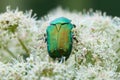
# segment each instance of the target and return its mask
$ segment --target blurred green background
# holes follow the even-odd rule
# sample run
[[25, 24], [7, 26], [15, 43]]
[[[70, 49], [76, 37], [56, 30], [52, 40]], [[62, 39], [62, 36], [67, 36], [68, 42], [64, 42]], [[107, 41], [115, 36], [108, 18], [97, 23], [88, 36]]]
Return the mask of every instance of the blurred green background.
[[33, 9], [33, 12], [36, 13], [37, 13], [38, 17], [40, 17], [47, 14], [49, 11], [59, 6], [62, 6], [60, 7], [68, 9], [72, 11], [73, 10], [79, 11], [83, 11], [83, 9], [89, 10], [91, 7], [94, 11], [97, 10], [102, 10], [100, 11], [105, 12], [108, 14], [106, 15], [118, 16], [119, 18], [120, 14], [120, 0], [0, 0], [0, 12], [4, 12], [7, 5], [8, 7], [8, 5], [11, 6], [12, 9], [16, 9], [14, 8], [19, 7], [19, 9], [24, 11], [27, 10]]

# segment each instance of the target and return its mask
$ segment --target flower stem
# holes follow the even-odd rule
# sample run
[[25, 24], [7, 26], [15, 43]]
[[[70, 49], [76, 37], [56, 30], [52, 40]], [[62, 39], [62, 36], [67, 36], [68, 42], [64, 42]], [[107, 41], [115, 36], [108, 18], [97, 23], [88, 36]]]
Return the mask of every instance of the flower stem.
[[16, 57], [7, 47], [3, 46], [3, 47], [10, 55], [16, 59], [18, 59]]
[[118, 53], [120, 51], [120, 47], [116, 52]]
[[17, 37], [18, 40], [22, 47], [25, 51], [26, 52], [26, 56], [29, 56], [30, 52], [29, 54], [29, 51], [25, 45], [20, 38]]

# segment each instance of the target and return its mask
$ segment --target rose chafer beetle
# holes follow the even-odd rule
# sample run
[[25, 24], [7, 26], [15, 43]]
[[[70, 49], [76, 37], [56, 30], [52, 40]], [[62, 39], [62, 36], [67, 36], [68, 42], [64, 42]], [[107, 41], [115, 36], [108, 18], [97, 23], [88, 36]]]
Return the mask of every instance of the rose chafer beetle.
[[73, 35], [72, 30], [74, 26], [75, 28], [75, 25], [71, 24], [71, 20], [68, 19], [64, 17], [59, 17], [61, 18], [57, 18], [50, 23], [50, 27], [49, 25], [46, 30], [46, 35], [47, 49], [50, 57], [52, 57], [55, 61], [55, 59], [59, 59], [58, 60], [63, 62], [63, 60], [67, 60], [69, 57], [71, 53], [72, 49], [73, 39]]

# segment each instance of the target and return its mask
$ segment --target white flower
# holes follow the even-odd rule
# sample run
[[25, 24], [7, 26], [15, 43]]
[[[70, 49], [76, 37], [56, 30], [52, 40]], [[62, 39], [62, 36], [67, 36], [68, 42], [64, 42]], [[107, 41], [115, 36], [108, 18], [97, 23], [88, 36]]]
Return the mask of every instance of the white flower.
[[19, 11], [18, 9], [14, 10], [10, 10], [10, 9], [8, 6], [6, 12], [0, 14], [0, 44], [1, 46], [0, 51], [1, 51], [0, 55], [3, 56], [1, 60], [4, 60], [5, 57], [7, 57], [9, 61], [11, 59], [10, 55], [15, 58], [19, 57], [21, 55], [26, 55], [30, 54], [31, 50], [31, 48], [37, 44], [35, 40], [38, 39], [34, 36], [38, 36], [37, 35], [36, 31], [37, 33], [38, 23], [40, 21], [37, 21], [35, 15], [32, 16], [32, 10], [28, 12], [24, 13], [23, 11]]
[[[25, 62], [21, 56], [17, 59], [16, 59], [12, 62], [3, 63], [2, 61], [4, 61], [2, 57], [0, 57], [1, 62], [0, 63], [0, 80], [4, 79], [6, 80], [10, 79], [19, 80], [119, 80], [120, 78], [120, 57], [119, 59], [120, 53], [120, 18], [118, 17], [113, 18], [104, 14], [100, 12], [93, 12], [91, 11], [85, 14], [86, 13], [76, 12], [71, 12], [58, 8], [58, 9], [51, 12], [46, 16], [42, 18], [38, 21], [35, 18], [31, 17], [31, 12], [26, 14], [17, 10], [14, 11], [8, 10], [4, 13], [0, 14], [0, 29], [8, 27], [10, 27], [10, 25], [14, 25], [17, 24], [17, 27], [15, 33], [17, 33], [12, 35], [12, 38], [9, 38], [12, 34], [6, 34], [8, 33], [3, 31], [5, 30], [0, 30], [0, 34], [1, 40], [0, 44], [3, 44], [15, 54], [21, 53], [25, 53], [24, 49], [22, 49], [19, 45], [17, 38], [13, 38], [14, 37], [17, 35], [24, 43], [30, 51], [30, 56], [28, 56]], [[47, 46], [45, 42], [44, 41], [44, 34], [46, 33], [46, 29], [49, 24], [53, 19], [54, 19], [60, 17], [64, 17], [69, 18], [76, 27], [73, 31], [73, 32], [75, 36], [78, 41], [78, 43], [76, 43], [73, 39], [73, 47], [72, 52], [69, 58], [66, 62], [63, 63], [59, 63], [52, 60], [49, 56], [47, 50]], [[9, 56], [6, 53], [5, 49], [0, 47], [1, 51], [0, 52], [0, 56], [5, 55]], [[7, 35], [3, 36], [3, 33]], [[5, 56], [4, 59], [8, 59]], [[9, 21], [6, 23], [4, 22]]]

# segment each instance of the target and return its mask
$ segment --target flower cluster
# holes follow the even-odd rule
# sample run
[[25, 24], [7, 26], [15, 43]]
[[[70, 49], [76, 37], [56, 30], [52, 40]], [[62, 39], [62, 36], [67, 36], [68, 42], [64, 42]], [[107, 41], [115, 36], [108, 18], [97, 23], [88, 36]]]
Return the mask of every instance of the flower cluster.
[[0, 60], [7, 62], [6, 61], [8, 62], [11, 58], [16, 58], [20, 56], [21, 55], [26, 55], [30, 54], [31, 50], [31, 46], [33, 46], [35, 45], [31, 43], [34, 43], [35, 39], [35, 35], [37, 31], [36, 31], [38, 27], [38, 25], [37, 27], [38, 21], [36, 19], [35, 15], [32, 14], [32, 10], [28, 12], [24, 13], [23, 12], [18, 10], [19, 9], [14, 10], [10, 10], [10, 6], [9, 8], [8, 6], [6, 12], [0, 14], [0, 56], [4, 56], [2, 57], [0, 57]]
[[[24, 13], [17, 10], [13, 11], [9, 10], [9, 9], [4, 13], [0, 14], [0, 46], [0, 78], [2, 80], [2, 79], [6, 80], [10, 79], [15, 80], [119, 80], [120, 78], [120, 46], [120, 18], [118, 17], [114, 17], [108, 16], [104, 13], [98, 12], [93, 12], [91, 11], [83, 13], [79, 12], [70, 12], [59, 8], [56, 10], [52, 11], [46, 16], [45, 16], [39, 20], [36, 20], [35, 18], [31, 16], [31, 12], [29, 13]], [[49, 24], [53, 19], [57, 18], [60, 17], [64, 17], [68, 18], [73, 21], [71, 22], [77, 26], [73, 30], [73, 34], [75, 35], [77, 42], [74, 39], [73, 43], [73, 47], [72, 52], [69, 58], [66, 62], [62, 63], [57, 63], [59, 62], [54, 61], [48, 56], [47, 47], [46, 43], [45, 42], [44, 34], [46, 33], [46, 29]], [[15, 59], [12, 55], [13, 61], [9, 62], [7, 61], [10, 59], [6, 58], [6, 57], [5, 53], [10, 54], [11, 51], [14, 55], [15, 55], [27, 53], [26, 48], [30, 54], [25, 61], [22, 57]], [[6, 59], [7, 63], [2, 62]], [[12, 29], [7, 27], [13, 27]], [[2, 58], [3, 54], [5, 56]]]

